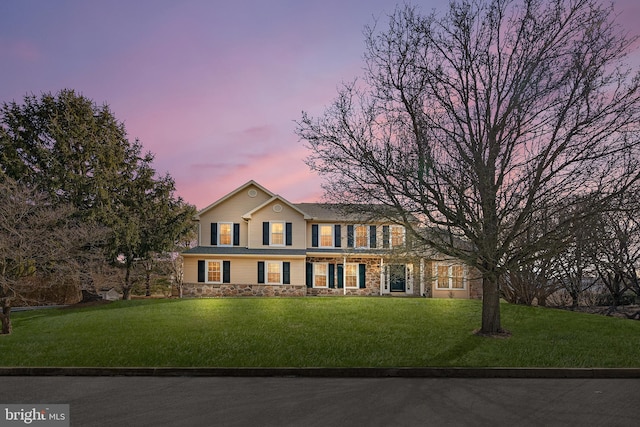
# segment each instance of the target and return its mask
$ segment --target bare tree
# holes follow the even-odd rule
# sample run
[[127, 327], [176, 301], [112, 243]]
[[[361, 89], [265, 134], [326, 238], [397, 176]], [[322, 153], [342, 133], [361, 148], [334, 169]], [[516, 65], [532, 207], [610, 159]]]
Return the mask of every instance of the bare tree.
[[592, 218], [590, 221], [582, 223], [582, 227], [574, 227], [573, 232], [570, 236], [564, 249], [557, 258], [556, 267], [559, 274], [559, 283], [564, 290], [568, 293], [571, 298], [572, 309], [578, 307], [581, 296], [590, 289], [597, 283], [597, 276], [593, 262], [593, 252], [595, 242], [599, 237], [594, 226], [596, 222], [596, 218]]
[[11, 308], [15, 303], [24, 302], [39, 288], [73, 282], [79, 284], [80, 267], [78, 263], [84, 253], [85, 246], [100, 236], [95, 229], [80, 223], [73, 218], [75, 210], [67, 205], [52, 205], [47, 195], [27, 188], [5, 177], [0, 183], [0, 294], [2, 334], [10, 334], [12, 329], [10, 317]]
[[[624, 63], [634, 40], [614, 23], [612, 9], [591, 0], [483, 0], [460, 2], [453, 0], [446, 15], [421, 15], [414, 6], [400, 7], [391, 15], [387, 31], [377, 31], [375, 26], [367, 28], [364, 78], [342, 86], [333, 104], [318, 119], [303, 113], [296, 132], [311, 150], [307, 165], [325, 177], [326, 198], [338, 202], [366, 202], [396, 209], [416, 244], [423, 243], [478, 269], [483, 276], [483, 302], [481, 334], [489, 335], [503, 332], [500, 319], [500, 278], [516, 264], [540, 258], [549, 247], [557, 251], [580, 221], [608, 207], [608, 200], [640, 178], [637, 166], [639, 157], [640, 81]], [[590, 200], [571, 210], [573, 217], [558, 221], [537, 239], [523, 244], [518, 238], [527, 231], [540, 208], [553, 213], [567, 210], [581, 194]], [[407, 218], [420, 218], [422, 225], [414, 226]]]
[[621, 304], [624, 295], [628, 290], [640, 295], [638, 272], [640, 265], [640, 220], [637, 215], [639, 206], [637, 199], [639, 194], [634, 192], [632, 197], [623, 199], [620, 204], [621, 208], [615, 211], [602, 213], [594, 223], [593, 229], [595, 237], [592, 242], [591, 259], [601, 281], [608, 291], [611, 297], [612, 309]]

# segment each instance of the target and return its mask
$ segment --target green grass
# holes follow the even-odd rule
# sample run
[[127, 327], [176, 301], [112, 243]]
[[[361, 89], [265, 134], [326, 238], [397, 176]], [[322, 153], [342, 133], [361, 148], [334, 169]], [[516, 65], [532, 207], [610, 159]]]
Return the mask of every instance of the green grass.
[[0, 336], [0, 366], [177, 367], [526, 367], [640, 367], [640, 322], [543, 308], [502, 305], [502, 325], [514, 334], [509, 339], [477, 337], [473, 333], [480, 323], [481, 302], [468, 300], [393, 298], [308, 297], [304, 298], [256, 298], [122, 301], [100, 306], [78, 309], [47, 310], [13, 313], [14, 333], [8, 336]]

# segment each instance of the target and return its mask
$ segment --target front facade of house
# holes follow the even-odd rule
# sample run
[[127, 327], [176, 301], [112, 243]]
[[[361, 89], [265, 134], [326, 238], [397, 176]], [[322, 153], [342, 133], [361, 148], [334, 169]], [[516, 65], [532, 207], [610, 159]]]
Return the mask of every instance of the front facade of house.
[[328, 204], [310, 203], [293, 204], [253, 181], [250, 181], [199, 212], [196, 216], [199, 226], [198, 246], [183, 253], [184, 261], [184, 280], [183, 295], [193, 297], [244, 296], [369, 295], [423, 296], [453, 298], [479, 298], [481, 294], [481, 279], [460, 262], [435, 255], [416, 254], [406, 250], [407, 237], [403, 226], [388, 222], [367, 220], [342, 213], [334, 206]]

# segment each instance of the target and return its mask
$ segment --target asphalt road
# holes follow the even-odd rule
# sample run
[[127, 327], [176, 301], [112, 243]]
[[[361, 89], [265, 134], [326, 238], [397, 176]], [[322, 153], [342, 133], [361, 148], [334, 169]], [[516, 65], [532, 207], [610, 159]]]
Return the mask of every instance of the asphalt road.
[[270, 377], [44, 377], [0, 376], [0, 403], [69, 404], [72, 426], [379, 426], [640, 426], [640, 379], [553, 379], [477, 378], [292, 378]]

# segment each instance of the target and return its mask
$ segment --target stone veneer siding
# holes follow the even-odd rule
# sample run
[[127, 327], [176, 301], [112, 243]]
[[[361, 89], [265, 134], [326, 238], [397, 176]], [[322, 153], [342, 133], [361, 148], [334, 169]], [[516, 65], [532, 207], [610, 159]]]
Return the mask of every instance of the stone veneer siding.
[[[352, 257], [347, 257], [347, 263], [362, 264], [366, 264], [366, 271], [365, 275], [366, 281], [366, 288], [360, 288], [306, 288], [306, 294], [310, 296], [331, 295], [359, 295], [363, 296], [376, 295], [380, 295], [380, 260], [376, 258]], [[314, 263], [318, 263], [322, 262], [334, 264], [343, 264], [344, 259], [341, 257], [309, 257], [306, 262]], [[337, 279], [336, 284], [337, 287]]]
[[[348, 263], [366, 264], [366, 288], [352, 288], [322, 288], [308, 288], [303, 285], [274, 285], [252, 284], [223, 284], [185, 283], [183, 289], [183, 297], [229, 297], [252, 296], [290, 296], [295, 297], [308, 296], [339, 295], [362, 296], [380, 295], [380, 260], [375, 258], [347, 258]], [[468, 281], [469, 293], [469, 299], [482, 299], [482, 280], [477, 274]], [[431, 261], [427, 261], [423, 272], [425, 284], [425, 297], [432, 297], [432, 279], [430, 273], [432, 265]], [[414, 272], [413, 295], [418, 296], [420, 289], [420, 280], [419, 263], [414, 263]], [[343, 263], [343, 258], [325, 257], [309, 257], [306, 262], [323, 262], [337, 264]]]
[[482, 278], [478, 277], [477, 278], [478, 274], [476, 277], [470, 279], [468, 283], [469, 289], [469, 298], [472, 299], [482, 299]]
[[306, 295], [306, 287], [303, 285], [287, 285], [239, 284], [216, 284], [194, 283], [185, 283], [183, 289], [183, 297], [227, 297], [250, 296], [285, 296], [298, 297]]

